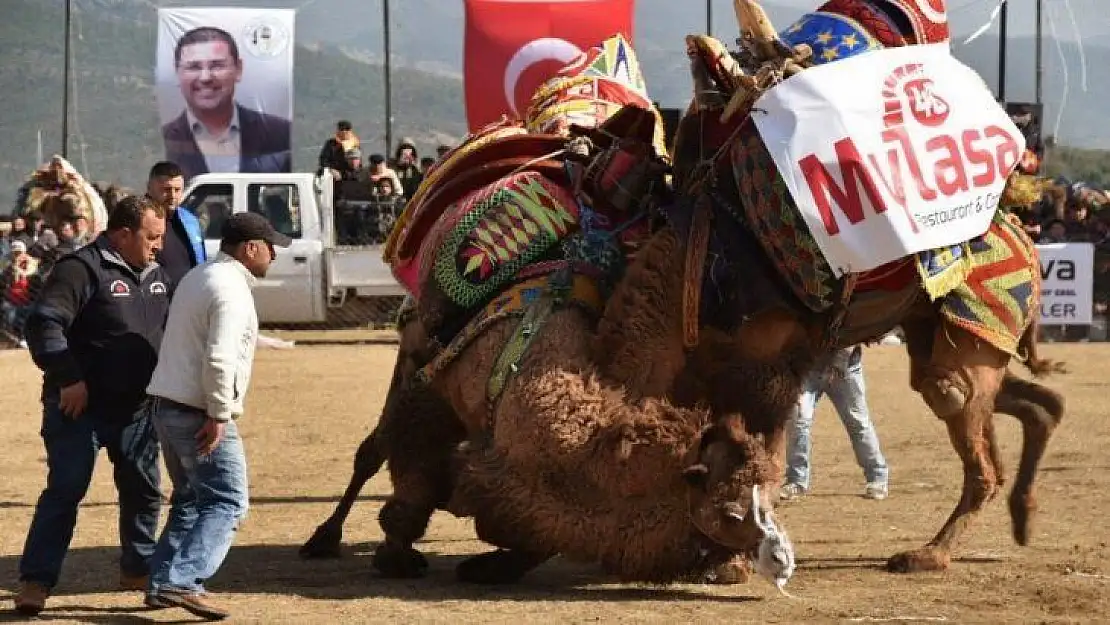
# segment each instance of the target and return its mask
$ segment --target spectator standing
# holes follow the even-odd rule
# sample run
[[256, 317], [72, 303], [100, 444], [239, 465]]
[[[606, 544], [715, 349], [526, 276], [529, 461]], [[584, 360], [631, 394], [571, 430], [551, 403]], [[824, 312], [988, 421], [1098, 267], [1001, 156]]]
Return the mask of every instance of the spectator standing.
[[41, 431], [47, 455], [47, 484], [36, 505], [19, 566], [21, 586], [15, 600], [16, 609], [26, 615], [39, 614], [57, 581], [75, 527], [78, 508], [90, 485], [99, 448], [105, 447], [114, 466], [114, 478], [119, 497], [119, 526], [121, 542], [120, 589], [145, 590], [160, 510], [161, 500], [157, 440], [150, 420], [140, 409], [157, 357], [169, 305], [171, 285], [164, 270], [155, 261], [166, 226], [162, 208], [142, 197], [127, 197], [112, 213], [105, 232], [91, 244], [57, 262], [24, 325], [33, 362], [44, 372], [42, 393], [43, 423]]
[[210, 602], [203, 583], [218, 571], [232, 544], [235, 530], [248, 509], [248, 489], [245, 451], [236, 427], [249, 384], [258, 332], [258, 322], [251, 289], [258, 278], [264, 277], [275, 256], [274, 246], [289, 247], [292, 239], [277, 232], [261, 214], [236, 212], [223, 225], [220, 253], [211, 261], [190, 272], [179, 285], [170, 312], [160, 360], [149, 385], [147, 411], [156, 428], [174, 488], [171, 511], [152, 560], [152, 573], [145, 603], [152, 607], [180, 607], [195, 615], [214, 620], [228, 617], [228, 612]]
[[396, 172], [387, 165], [384, 155], [378, 154], [372, 154], [369, 160], [370, 166], [366, 171], [366, 177], [372, 188], [377, 189], [376, 193], [381, 194], [382, 185], [379, 182], [386, 179], [390, 180], [389, 194], [398, 197], [403, 197], [403, 188], [400, 180]]
[[421, 182], [423, 177], [418, 165], [419, 160], [414, 142], [408, 138], [403, 138], [397, 147], [394, 159], [394, 168], [401, 183], [402, 196], [407, 200], [414, 195]]
[[166, 216], [165, 240], [158, 258], [159, 263], [169, 275], [171, 281], [176, 284], [190, 269], [208, 259], [204, 245], [204, 234], [198, 218], [191, 211], [178, 207], [183, 200], [184, 182], [184, 173], [180, 167], [169, 161], [160, 161], [149, 170], [146, 196], [159, 206]]
[[16, 241], [22, 241], [25, 245], [28, 251], [34, 243], [35, 237], [25, 218], [17, 216], [12, 221], [12, 225], [9, 238], [12, 243]]
[[863, 470], [866, 482], [864, 497], [871, 499], [885, 499], [888, 494], [888, 470], [867, 405], [862, 360], [862, 346], [856, 345], [835, 351], [829, 360], [814, 369], [803, 383], [803, 391], [791, 420], [787, 451], [786, 483], [782, 489], [781, 498], [789, 500], [802, 497], [808, 492], [810, 480], [811, 429], [817, 403], [826, 393], [832, 401], [851, 441], [857, 462]]
[[11, 259], [0, 278], [0, 285], [3, 295], [2, 303], [4, 326], [21, 348], [26, 348], [27, 344], [23, 337], [23, 325], [33, 300], [33, 282], [39, 268], [39, 261], [28, 253], [23, 239], [11, 243]]
[[335, 135], [326, 140], [319, 153], [318, 162], [321, 169], [331, 169], [339, 173], [341, 180], [350, 180], [354, 179], [361, 165], [361, 147], [359, 137], [354, 133], [351, 121], [341, 120], [337, 123]]

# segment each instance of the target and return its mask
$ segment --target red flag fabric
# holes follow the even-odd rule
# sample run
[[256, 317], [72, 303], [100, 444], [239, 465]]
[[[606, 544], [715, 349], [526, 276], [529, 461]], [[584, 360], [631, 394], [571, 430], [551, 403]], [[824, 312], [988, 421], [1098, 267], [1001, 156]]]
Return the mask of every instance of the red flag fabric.
[[537, 88], [585, 50], [618, 33], [632, 42], [634, 0], [465, 0], [464, 76], [468, 125], [472, 133], [497, 120], [503, 115], [521, 119], [526, 112], [529, 100]]

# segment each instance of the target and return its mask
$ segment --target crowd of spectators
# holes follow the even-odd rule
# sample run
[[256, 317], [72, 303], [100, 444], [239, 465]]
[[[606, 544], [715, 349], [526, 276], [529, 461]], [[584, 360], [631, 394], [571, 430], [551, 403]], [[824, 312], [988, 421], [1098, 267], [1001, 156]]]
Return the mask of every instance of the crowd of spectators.
[[[1095, 261], [1093, 284], [1093, 313], [1096, 325], [1104, 328], [1110, 304], [1110, 195], [1086, 183], [1057, 178], [1046, 182], [1040, 201], [1027, 207], [1011, 209], [1021, 220], [1027, 233], [1039, 244], [1086, 242], [1094, 245]], [[1092, 338], [1091, 326], [1042, 326], [1041, 339], [1047, 341], [1088, 341]], [[1105, 337], [1104, 330], [1098, 334]]]
[[51, 268], [58, 258], [81, 247], [88, 242], [88, 225], [86, 219], [80, 218], [75, 225], [66, 222], [57, 233], [46, 227], [41, 220], [30, 221], [18, 216], [0, 230], [0, 332], [8, 341], [21, 347], [27, 347], [23, 337], [23, 324], [27, 313]]

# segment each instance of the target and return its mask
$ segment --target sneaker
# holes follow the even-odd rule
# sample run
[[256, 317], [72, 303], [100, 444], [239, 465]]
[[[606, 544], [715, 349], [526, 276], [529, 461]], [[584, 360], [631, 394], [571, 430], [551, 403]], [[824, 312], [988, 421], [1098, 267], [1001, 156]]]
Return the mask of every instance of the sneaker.
[[864, 495], [865, 498], [875, 500], [882, 500], [888, 497], [888, 485], [884, 482], [871, 482], [866, 485]]
[[780, 500], [789, 501], [800, 499], [806, 495], [806, 488], [796, 483], [788, 483], [781, 488], [779, 495]]
[[25, 616], [36, 616], [44, 609], [46, 600], [50, 594], [50, 590], [44, 585], [34, 582], [22, 582], [19, 591], [14, 600], [16, 611]]
[[192, 614], [208, 620], [222, 620], [231, 615], [229, 611], [209, 603], [206, 595], [193, 592], [162, 589], [148, 599], [148, 606], [152, 602], [156, 602], [164, 606], [178, 607], [184, 609]]

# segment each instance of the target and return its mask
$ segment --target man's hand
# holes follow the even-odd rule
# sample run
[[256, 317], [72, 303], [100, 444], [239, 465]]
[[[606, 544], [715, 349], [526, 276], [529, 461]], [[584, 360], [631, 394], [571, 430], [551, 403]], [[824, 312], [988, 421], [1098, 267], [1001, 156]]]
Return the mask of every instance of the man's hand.
[[60, 393], [59, 406], [65, 415], [71, 419], [75, 419], [81, 416], [84, 412], [87, 406], [88, 398], [88, 393], [86, 384], [82, 380], [60, 389]]
[[198, 453], [202, 456], [207, 456], [213, 452], [223, 437], [225, 429], [225, 423], [211, 418], [206, 418], [204, 423], [196, 435], [196, 439], [198, 443]]

